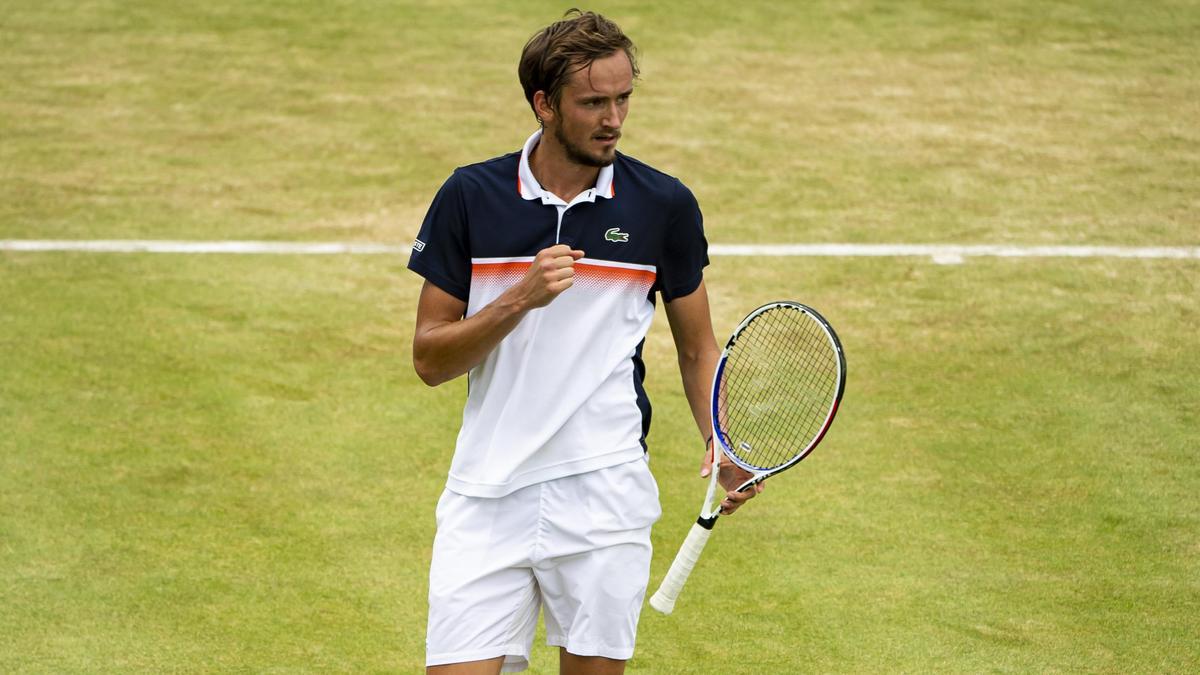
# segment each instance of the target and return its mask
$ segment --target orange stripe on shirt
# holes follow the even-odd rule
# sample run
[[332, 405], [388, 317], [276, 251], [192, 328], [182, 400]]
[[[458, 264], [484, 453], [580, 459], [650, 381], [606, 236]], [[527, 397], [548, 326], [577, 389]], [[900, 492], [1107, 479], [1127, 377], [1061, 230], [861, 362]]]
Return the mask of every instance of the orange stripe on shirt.
[[531, 264], [530, 262], [503, 262], [499, 263], [472, 263], [472, 278], [485, 283], [505, 283], [514, 284], [524, 276]]
[[[598, 289], [622, 287], [636, 289], [644, 294], [655, 283], [656, 271], [576, 262], [574, 266], [574, 279], [579, 286]], [[495, 263], [472, 263], [472, 280], [477, 283], [510, 286], [520, 282], [529, 269], [531, 262], [499, 262]]]
[[608, 282], [629, 283], [652, 285], [657, 277], [655, 271], [618, 267], [578, 263], [574, 264], [576, 275]]

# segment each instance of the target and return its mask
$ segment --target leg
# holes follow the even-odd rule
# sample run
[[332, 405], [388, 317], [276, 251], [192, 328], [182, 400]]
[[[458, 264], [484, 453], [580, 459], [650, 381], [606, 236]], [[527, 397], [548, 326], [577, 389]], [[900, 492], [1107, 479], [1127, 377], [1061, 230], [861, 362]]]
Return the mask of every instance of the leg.
[[596, 656], [580, 656], [569, 653], [565, 648], [560, 648], [560, 675], [623, 675], [625, 668], [625, 661]]
[[427, 675], [496, 675], [501, 672], [501, 668], [504, 661], [504, 656], [485, 660], [433, 666], [427, 667], [426, 671]]
[[560, 647], [560, 672], [566, 674], [623, 673], [625, 660], [633, 657], [637, 623], [649, 577], [651, 551], [649, 535], [651, 524], [660, 516], [656, 486], [643, 459], [547, 483], [547, 526], [534, 568], [545, 609], [546, 638], [549, 644]]
[[527, 549], [535, 537], [537, 493], [518, 492], [496, 499], [472, 498], [446, 491], [439, 502], [429, 582], [429, 611], [426, 635], [426, 672], [439, 675], [496, 675], [506, 663], [511, 670], [526, 665], [536, 626], [540, 602], [537, 586], [529, 565]]

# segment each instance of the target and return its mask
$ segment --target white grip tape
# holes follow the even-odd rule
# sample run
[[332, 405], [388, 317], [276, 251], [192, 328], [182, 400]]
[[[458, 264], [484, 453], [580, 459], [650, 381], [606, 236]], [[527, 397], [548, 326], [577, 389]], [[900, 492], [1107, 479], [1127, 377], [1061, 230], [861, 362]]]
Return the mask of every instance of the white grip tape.
[[658, 611], [664, 614], [671, 614], [677, 598], [700, 556], [712, 531], [698, 524], [694, 524], [669, 569], [657, 592], [651, 597], [649, 604]]

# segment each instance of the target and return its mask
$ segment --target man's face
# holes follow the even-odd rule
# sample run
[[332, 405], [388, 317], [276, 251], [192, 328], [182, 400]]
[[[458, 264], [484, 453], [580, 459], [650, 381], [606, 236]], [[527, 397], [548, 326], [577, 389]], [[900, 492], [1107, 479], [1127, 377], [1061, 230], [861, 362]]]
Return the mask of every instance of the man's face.
[[633, 89], [632, 67], [625, 51], [618, 51], [611, 55], [597, 60], [573, 73], [561, 92], [561, 98], [553, 119], [546, 120], [546, 128], [564, 148], [570, 160], [586, 166], [601, 167], [611, 164], [614, 160], [623, 122], [628, 112], [629, 99]]

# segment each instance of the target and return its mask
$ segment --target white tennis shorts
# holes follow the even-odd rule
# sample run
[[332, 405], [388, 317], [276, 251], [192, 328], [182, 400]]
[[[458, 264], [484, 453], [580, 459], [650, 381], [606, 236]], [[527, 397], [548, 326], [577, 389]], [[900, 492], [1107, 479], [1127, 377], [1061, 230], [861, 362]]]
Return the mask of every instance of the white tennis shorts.
[[469, 497], [445, 490], [437, 506], [437, 527], [431, 565], [427, 638], [427, 666], [505, 657], [503, 672], [519, 672], [527, 667], [540, 607], [544, 604], [547, 642], [576, 655], [628, 659], [633, 655], [637, 624], [648, 582], [651, 554], [650, 527], [661, 515], [656, 484], [643, 457], [621, 465], [533, 485], [499, 498]]

